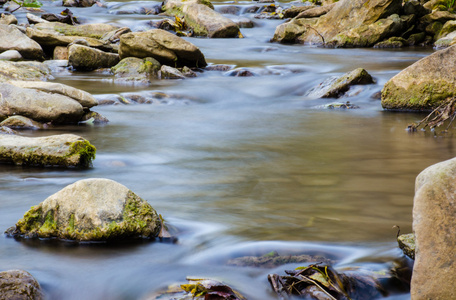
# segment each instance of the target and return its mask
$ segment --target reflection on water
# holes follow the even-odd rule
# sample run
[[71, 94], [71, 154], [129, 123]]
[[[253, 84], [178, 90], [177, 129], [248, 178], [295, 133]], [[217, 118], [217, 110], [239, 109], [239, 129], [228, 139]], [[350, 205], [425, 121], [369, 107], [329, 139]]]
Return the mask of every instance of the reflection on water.
[[[132, 245], [82, 245], [27, 242], [0, 237], [1, 269], [27, 269], [40, 281], [51, 299], [137, 299], [170, 283], [185, 280], [186, 276], [214, 277], [230, 283], [251, 299], [274, 299], [266, 279], [267, 273], [281, 273], [285, 267], [269, 270], [225, 266], [227, 259], [247, 255], [261, 255], [274, 250], [284, 254], [306, 253], [323, 255], [337, 259], [337, 268], [352, 266], [371, 269], [387, 267], [401, 255], [395, 244], [396, 231], [391, 227], [398, 224], [404, 232], [410, 232], [414, 181], [417, 174], [427, 166], [455, 156], [454, 136], [436, 136], [420, 132], [409, 134], [405, 131], [407, 124], [420, 119], [422, 115], [382, 112], [379, 100], [373, 96], [392, 75], [429, 53], [430, 49], [410, 49], [398, 51], [384, 51], [369, 49], [333, 49], [273, 44], [268, 42], [280, 21], [255, 20], [257, 27], [242, 30], [246, 39], [188, 39], [201, 48], [209, 63], [234, 65], [239, 68], [251, 68], [258, 76], [243, 78], [231, 77], [219, 71], [204, 72], [194, 79], [171, 81], [158, 81], [147, 87], [115, 84], [109, 72], [54, 74], [57, 81], [84, 89], [100, 97], [108, 94], [161, 92], [174, 95], [174, 100], [157, 104], [102, 106], [93, 108], [111, 120], [107, 126], [63, 126], [44, 131], [25, 131], [24, 135], [37, 136], [72, 132], [88, 139], [97, 147], [97, 156], [92, 169], [72, 170], [26, 168], [4, 165], [0, 167], [0, 227], [4, 230], [15, 223], [29, 208], [76, 180], [94, 177], [110, 178], [124, 184], [152, 204], [178, 231], [178, 244], [144, 243]], [[330, 76], [338, 75], [358, 67], [364, 67], [374, 76], [376, 84], [363, 87], [354, 97], [343, 99], [360, 106], [359, 110], [340, 111], [317, 108], [335, 100], [304, 98], [305, 92]], [[148, 16], [117, 15], [100, 8], [84, 9], [84, 19], [133, 27], [136, 21], [143, 25]], [[82, 9], [74, 9], [75, 15], [82, 14]]]

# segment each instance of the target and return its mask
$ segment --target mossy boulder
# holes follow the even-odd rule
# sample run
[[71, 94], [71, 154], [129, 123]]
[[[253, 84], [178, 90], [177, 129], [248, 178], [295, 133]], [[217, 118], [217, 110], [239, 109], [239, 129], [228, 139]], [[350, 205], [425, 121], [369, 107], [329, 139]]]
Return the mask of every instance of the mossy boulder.
[[391, 78], [384, 86], [382, 90], [382, 105], [384, 109], [401, 110], [432, 110], [438, 106], [449, 97], [456, 96], [456, 45], [451, 47], [438, 51], [418, 61]]
[[0, 272], [0, 299], [29, 300], [44, 300], [45, 296], [40, 285], [36, 279], [28, 272], [23, 270], [11, 270]]
[[36, 206], [32, 207], [7, 233], [11, 235], [29, 238], [55, 238], [64, 240], [85, 241], [116, 241], [126, 239], [144, 238], [148, 239], [157, 237], [161, 229], [161, 219], [151, 205], [123, 185], [109, 179], [93, 178], [78, 181], [55, 193]]
[[181, 67], [185, 66], [192, 67], [205, 67], [207, 64], [203, 55], [197, 46], [167, 31], [159, 29], [153, 29], [148, 31], [142, 32], [127, 33], [120, 36], [119, 54], [121, 59], [128, 57], [132, 57], [143, 58], [152, 57], [162, 64], [169, 65], [175, 67]]
[[4, 25], [0, 24], [0, 36], [2, 37], [0, 40], [0, 53], [9, 50], [17, 50], [23, 57], [27, 59], [44, 60], [44, 54], [43, 50], [39, 44], [27, 36], [14, 26], [10, 25]]
[[45, 137], [39, 137], [35, 138], [12, 135], [0, 135], [0, 163], [5, 163], [28, 166], [49, 166], [72, 167], [86, 167], [90, 166], [91, 162], [95, 158], [96, 148], [88, 141], [79, 136], [71, 134], [64, 134]]
[[69, 47], [69, 52], [68, 56], [69, 64], [74, 68], [78, 70], [92, 70], [100, 68], [109, 68], [115, 66], [119, 61], [119, 55], [115, 53], [110, 53], [102, 51], [101, 50], [82, 45], [74, 44]]
[[51, 74], [50, 68], [43, 63], [30, 61], [31, 62], [16, 62], [6, 61], [0, 60], [0, 82], [3, 82], [11, 80], [22, 80], [41, 81], [53, 78]]
[[456, 290], [454, 286], [456, 279], [456, 274], [455, 270], [456, 260], [454, 253], [456, 242], [456, 197], [456, 158], [438, 163], [427, 168], [418, 175], [415, 182], [415, 194], [413, 202], [413, 230], [415, 234], [416, 245], [415, 258], [411, 287], [411, 293], [412, 299], [456, 299]]
[[143, 59], [134, 57], [128, 57], [121, 60], [118, 64], [111, 68], [112, 73], [115, 75], [116, 81], [138, 83], [150, 83], [151, 81], [159, 78], [159, 73], [161, 65], [155, 58], [149, 57]]
[[399, 37], [392, 37], [388, 39], [377, 43], [374, 46], [374, 48], [400, 48], [404, 47], [408, 45], [408, 41], [403, 38]]

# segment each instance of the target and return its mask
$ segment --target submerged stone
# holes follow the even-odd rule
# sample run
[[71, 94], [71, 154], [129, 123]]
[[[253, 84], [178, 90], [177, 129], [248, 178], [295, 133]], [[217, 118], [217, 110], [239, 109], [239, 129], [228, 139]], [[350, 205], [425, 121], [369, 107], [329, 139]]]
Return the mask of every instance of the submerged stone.
[[64, 240], [83, 241], [113, 241], [137, 238], [154, 238], [158, 236], [162, 227], [160, 217], [151, 205], [123, 185], [112, 180], [99, 178], [93, 178], [78, 181], [53, 194], [41, 203], [31, 208], [15, 225], [7, 231], [8, 235], [29, 238], [55, 238]]

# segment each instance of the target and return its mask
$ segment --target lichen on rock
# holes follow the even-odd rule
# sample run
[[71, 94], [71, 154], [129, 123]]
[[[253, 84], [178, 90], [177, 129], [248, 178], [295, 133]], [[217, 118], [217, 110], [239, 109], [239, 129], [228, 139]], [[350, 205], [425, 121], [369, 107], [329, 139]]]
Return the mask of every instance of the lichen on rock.
[[68, 186], [49, 197], [41, 203], [31, 208], [15, 225], [7, 231], [8, 235], [29, 238], [55, 238], [63, 240], [84, 241], [113, 241], [138, 238], [154, 238], [158, 236], [162, 227], [160, 218], [151, 205], [123, 185], [111, 180], [98, 178], [82, 180]]

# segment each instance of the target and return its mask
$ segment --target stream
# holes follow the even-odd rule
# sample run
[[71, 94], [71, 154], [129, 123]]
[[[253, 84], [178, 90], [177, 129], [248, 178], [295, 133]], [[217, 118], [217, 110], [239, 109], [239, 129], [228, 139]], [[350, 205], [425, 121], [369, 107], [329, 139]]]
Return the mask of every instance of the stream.
[[[141, 299], [171, 283], [184, 282], [187, 276], [219, 279], [237, 289], [248, 299], [276, 299], [267, 280], [267, 275], [300, 266], [295, 264], [269, 269], [229, 266], [227, 260], [248, 255], [262, 255], [276, 250], [281, 255], [301, 254], [320, 255], [336, 260], [335, 269], [356, 268], [378, 271], [388, 268], [403, 255], [396, 242], [396, 224], [405, 233], [411, 232], [415, 177], [427, 166], [456, 156], [455, 139], [451, 133], [443, 136], [421, 131], [412, 134], [406, 131], [407, 124], [423, 119], [423, 114], [383, 112], [379, 99], [372, 96], [381, 90], [387, 80], [414, 62], [432, 53], [430, 48], [406, 48], [399, 50], [359, 49], [331, 49], [299, 45], [270, 44], [276, 26], [284, 21], [255, 19], [252, 14], [242, 14], [255, 22], [255, 28], [242, 28], [243, 39], [185, 38], [199, 47], [210, 64], [225, 64], [248, 69], [258, 76], [232, 77], [221, 71], [206, 71], [186, 80], [158, 80], [149, 86], [116, 84], [109, 72], [54, 72], [55, 81], [82, 89], [102, 100], [128, 94], [146, 95], [159, 91], [170, 96], [152, 104], [108, 105], [92, 108], [111, 120], [107, 125], [61, 126], [42, 131], [22, 131], [23, 135], [32, 136], [73, 133], [88, 139], [98, 150], [92, 167], [86, 170], [0, 166], [0, 229], [4, 231], [15, 223], [32, 206], [77, 180], [96, 177], [112, 179], [126, 186], [150, 203], [177, 233], [178, 243], [152, 242], [122, 245], [56, 243], [47, 241], [20, 241], [0, 235], [0, 270], [21, 269], [29, 271], [40, 283], [49, 299]], [[142, 6], [152, 7], [161, 3], [150, 1], [108, 1], [105, 8], [69, 8], [84, 23], [105, 23], [129, 27], [134, 31], [151, 29], [149, 21], [164, 18], [156, 15], [118, 14]], [[304, 93], [329, 77], [343, 74], [359, 67], [365, 68], [376, 80], [375, 84], [356, 88], [351, 97], [339, 99], [311, 99]], [[349, 101], [361, 108], [347, 110], [325, 109], [321, 106], [335, 102]], [[226, 5], [251, 6], [256, 4], [249, 1], [214, 1], [216, 9]], [[57, 2], [44, 2], [43, 10], [56, 13], [65, 9]], [[388, 299], [409, 299], [410, 295], [401, 291], [392, 291]], [[18, 23], [26, 23], [25, 12], [17, 11]]]

